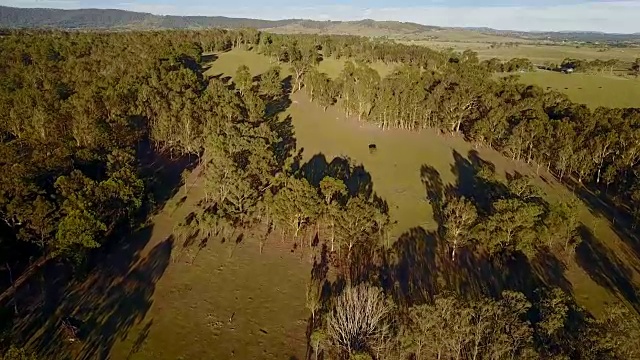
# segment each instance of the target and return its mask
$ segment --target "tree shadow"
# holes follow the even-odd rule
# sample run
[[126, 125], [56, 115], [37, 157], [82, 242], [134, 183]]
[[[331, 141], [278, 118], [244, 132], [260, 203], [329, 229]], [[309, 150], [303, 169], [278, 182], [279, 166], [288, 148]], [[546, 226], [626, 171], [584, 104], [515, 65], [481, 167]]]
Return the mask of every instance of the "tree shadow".
[[211, 63], [217, 60], [220, 57], [216, 54], [212, 53], [213, 54], [205, 54], [201, 55], [201, 59], [200, 64], [201, 62], [201, 68], [203, 73], [210, 69], [212, 65]]
[[293, 88], [292, 82], [293, 80], [291, 75], [286, 76], [281, 82], [282, 87], [284, 96], [288, 97], [291, 95]]
[[489, 212], [492, 202], [499, 198], [503, 197], [509, 192], [503, 183], [493, 180], [495, 173], [495, 167], [493, 163], [483, 160], [475, 150], [469, 151], [467, 159], [455, 150], [453, 152], [454, 163], [451, 167], [451, 172], [455, 175], [457, 180], [455, 186], [457, 193], [473, 201], [478, 209], [485, 214]]
[[150, 214], [157, 213], [169, 199], [173, 198], [180, 189], [184, 180], [182, 176], [183, 172], [187, 170], [191, 171], [198, 165], [197, 157], [186, 155], [175, 157], [170, 154], [155, 151], [147, 139], [138, 146], [138, 157], [141, 167], [141, 176], [145, 181], [146, 188], [151, 195], [151, 200], [146, 202], [146, 207], [141, 214], [144, 218]]
[[295, 136], [295, 130], [293, 125], [291, 116], [287, 115], [284, 119], [273, 118], [269, 123], [271, 130], [277, 134], [278, 140], [272, 144], [276, 158], [277, 163], [283, 167], [285, 163], [291, 156], [296, 149], [297, 143]]
[[595, 282], [604, 287], [623, 297], [638, 310], [638, 300], [635, 288], [631, 280], [632, 276], [631, 270], [619, 260], [613, 252], [602, 244], [584, 224], [581, 224], [578, 229], [579, 235], [582, 239], [576, 250], [576, 259], [579, 265]]
[[629, 214], [628, 210], [616, 205], [604, 194], [599, 195], [591, 189], [567, 176], [563, 181], [566, 186], [586, 204], [592, 214], [597, 217], [602, 215], [609, 221], [612, 229], [620, 239], [624, 241], [634, 252], [636, 257], [640, 258], [640, 237], [637, 231], [632, 228], [633, 220]]
[[548, 287], [558, 287], [567, 293], [572, 292], [572, 286], [564, 274], [567, 269], [566, 264], [561, 261], [557, 256], [548, 251], [540, 251], [531, 262], [532, 269], [539, 278], [542, 283]]
[[[491, 256], [485, 252], [480, 244], [459, 250], [455, 259], [450, 256], [451, 251], [443, 241], [444, 229], [443, 206], [450, 196], [463, 196], [470, 200], [478, 209], [481, 221], [484, 216], [491, 213], [492, 203], [499, 199], [513, 196], [506, 185], [495, 177], [495, 165], [482, 159], [476, 151], [470, 151], [467, 158], [453, 150], [454, 163], [450, 169], [456, 177], [455, 185], [445, 185], [436, 169], [428, 165], [423, 165], [419, 173], [426, 190], [426, 195], [433, 208], [434, 218], [438, 225], [438, 231], [428, 235], [433, 238], [435, 259], [438, 269], [437, 280], [442, 290], [458, 292], [461, 296], [474, 297], [481, 295], [499, 297], [502, 291], [507, 290], [519, 291], [530, 297], [534, 296], [537, 289], [544, 287], [559, 287], [568, 292], [571, 291], [571, 286], [564, 274], [566, 267], [554, 254], [541, 250], [535, 258], [530, 259], [520, 253]], [[431, 285], [437, 282], [433, 278], [430, 284], [434, 290], [439, 290]], [[530, 199], [528, 201], [539, 201], [539, 199]], [[404, 255], [411, 252], [403, 251]]]
[[387, 271], [380, 276], [384, 287], [391, 291], [397, 303], [407, 306], [432, 301], [438, 287], [437, 280], [438, 275], [437, 262], [438, 245], [435, 233], [426, 231], [421, 227], [415, 227], [401, 235], [394, 244], [387, 259], [388, 263], [382, 267], [382, 271]]
[[323, 153], [312, 155], [311, 159], [300, 167], [301, 174], [309, 183], [315, 187], [319, 187], [321, 181], [324, 177], [329, 176], [343, 181], [347, 188], [349, 197], [361, 196], [367, 199], [377, 199], [373, 202], [383, 210], [385, 206], [388, 208], [385, 201], [378, 197], [373, 192], [373, 185], [370, 173], [361, 165], [351, 165], [349, 158], [339, 157], [335, 157], [329, 163]]
[[153, 324], [153, 320], [150, 320], [139, 333], [127, 357], [127, 359], [129, 359], [134, 355], [139, 352], [146, 341], [150, 332], [150, 330]]
[[[143, 320], [151, 305], [156, 283], [161, 278], [169, 264], [174, 240], [170, 238], [158, 244], [144, 256], [140, 253], [151, 237], [151, 227], [146, 227], [134, 235], [129, 242], [121, 242], [121, 246], [103, 255], [99, 265], [84, 279], [69, 281], [71, 273], [69, 268], [56, 263], [43, 272], [44, 291], [39, 289], [39, 299], [32, 299], [30, 307], [14, 331], [44, 358], [52, 358], [105, 359], [109, 357], [110, 350], [116, 341], [125, 339], [131, 327]], [[79, 337], [81, 341], [71, 344], [66, 343], [61, 326], [61, 319], [70, 316], [81, 321]]]

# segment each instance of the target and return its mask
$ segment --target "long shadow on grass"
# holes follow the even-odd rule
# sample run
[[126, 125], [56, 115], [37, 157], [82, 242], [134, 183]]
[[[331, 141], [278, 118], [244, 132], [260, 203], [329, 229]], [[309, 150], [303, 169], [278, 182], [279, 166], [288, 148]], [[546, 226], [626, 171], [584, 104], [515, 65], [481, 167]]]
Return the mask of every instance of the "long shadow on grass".
[[426, 191], [426, 196], [433, 208], [434, 219], [438, 224], [438, 231], [426, 231], [421, 228], [415, 228], [402, 235], [393, 247], [391, 255], [387, 256], [389, 272], [381, 277], [386, 288], [392, 287], [398, 303], [409, 305], [432, 300], [434, 295], [441, 292], [455, 292], [463, 296], [472, 298], [481, 295], [497, 297], [505, 290], [520, 291], [530, 298], [535, 298], [537, 289], [549, 287], [560, 287], [567, 292], [572, 289], [564, 274], [565, 266], [552, 254], [543, 251], [534, 259], [529, 259], [520, 253], [495, 255], [491, 256], [483, 251], [481, 246], [473, 246], [458, 252], [455, 258], [451, 258], [451, 252], [443, 238], [445, 232], [443, 207], [448, 196], [464, 196], [475, 204], [481, 216], [492, 212], [492, 201], [510, 195], [505, 185], [489, 176], [495, 171], [493, 164], [486, 162], [475, 152], [471, 152], [465, 157], [454, 151], [454, 163], [450, 169], [458, 179], [455, 184], [444, 185], [438, 170], [426, 164], [421, 167], [420, 176]]
[[[604, 194], [598, 194], [592, 189], [587, 187], [583, 184], [578, 183], [569, 177], [566, 177], [562, 182], [571, 190], [587, 205], [591, 213], [595, 216], [604, 216], [611, 224], [611, 228], [616, 234], [621, 239], [633, 250], [637, 258], [640, 258], [640, 237], [637, 229], [632, 229], [633, 220], [629, 214], [629, 211], [621, 206], [615, 204]], [[640, 264], [635, 265], [640, 267]]]
[[373, 194], [373, 185], [370, 173], [361, 165], [353, 166], [347, 158], [337, 157], [328, 162], [324, 154], [320, 153], [315, 155], [307, 162], [301, 166], [301, 174], [313, 186], [318, 187], [321, 181], [324, 177], [329, 176], [343, 181], [347, 188], [349, 197], [362, 196], [367, 199], [371, 198]]
[[[140, 253], [150, 239], [152, 228], [148, 227], [141, 230], [129, 238], [129, 242], [122, 242], [120, 247], [104, 257], [99, 265], [84, 279], [68, 281], [69, 272], [67, 267], [54, 264], [43, 273], [42, 281], [44, 288], [39, 299], [35, 299], [16, 332], [22, 334], [24, 340], [44, 358], [106, 359], [115, 341], [126, 339], [130, 328], [141, 322], [152, 304], [152, 297], [157, 282], [163, 275], [170, 261], [173, 239], [169, 238], [158, 244], [146, 256]], [[79, 342], [68, 343], [62, 330], [61, 323], [64, 317], [71, 317], [81, 324], [79, 328]], [[151, 326], [149, 322], [144, 331], [148, 331]]]
[[576, 250], [576, 258], [578, 263], [589, 275], [595, 282], [604, 287], [623, 297], [638, 309], [638, 300], [634, 286], [631, 280], [632, 275], [630, 270], [626, 265], [619, 261], [617, 257], [611, 250], [604, 246], [600, 240], [596, 238], [588, 227], [581, 225], [578, 230], [579, 234], [582, 239]]

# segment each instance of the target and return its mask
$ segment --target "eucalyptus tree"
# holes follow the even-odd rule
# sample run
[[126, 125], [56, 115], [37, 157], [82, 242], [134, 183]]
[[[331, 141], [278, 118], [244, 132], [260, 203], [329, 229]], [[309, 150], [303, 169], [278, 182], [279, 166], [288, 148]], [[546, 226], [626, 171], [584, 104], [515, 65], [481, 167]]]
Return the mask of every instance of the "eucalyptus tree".
[[456, 252], [459, 248], [463, 247], [469, 243], [473, 236], [471, 233], [477, 217], [477, 211], [474, 205], [468, 200], [462, 197], [454, 196], [450, 196], [444, 204], [442, 219], [443, 217], [443, 233], [445, 241], [448, 243], [451, 250], [451, 258], [455, 261]]
[[328, 220], [331, 231], [331, 251], [334, 252], [334, 246], [336, 230], [336, 219], [339, 217], [342, 210], [341, 206], [340, 199], [347, 195], [347, 188], [343, 181], [327, 176], [321, 180], [320, 185], [321, 194], [324, 198], [324, 209], [323, 213], [326, 220]]
[[321, 210], [321, 200], [318, 195], [317, 190], [306, 181], [306, 179], [289, 178], [286, 182], [285, 186], [274, 195], [271, 207], [272, 217], [277, 225], [282, 229], [283, 239], [286, 232], [291, 231], [294, 242], [297, 241], [300, 231], [310, 226], [317, 221]]
[[274, 98], [282, 94], [282, 86], [280, 76], [281, 70], [279, 66], [271, 66], [266, 72], [261, 75], [259, 85], [260, 93], [270, 98]]
[[234, 77], [234, 81], [239, 91], [243, 94], [245, 94], [252, 89], [253, 85], [253, 78], [251, 74], [250, 69], [245, 65], [240, 65], [237, 69]]
[[543, 211], [537, 204], [525, 202], [519, 199], [502, 199], [492, 203], [492, 211], [490, 215], [479, 224], [478, 233], [478, 240], [491, 255], [502, 253], [510, 254], [518, 250], [528, 256], [533, 256], [538, 251], [537, 236], [538, 231], [537, 226]]

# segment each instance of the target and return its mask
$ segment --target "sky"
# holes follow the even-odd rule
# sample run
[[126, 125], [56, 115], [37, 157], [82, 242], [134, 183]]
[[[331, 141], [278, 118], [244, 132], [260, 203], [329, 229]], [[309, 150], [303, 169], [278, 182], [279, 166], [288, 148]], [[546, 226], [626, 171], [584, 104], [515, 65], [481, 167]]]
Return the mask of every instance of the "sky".
[[429, 25], [460, 27], [488, 27], [499, 29], [534, 31], [598, 31], [620, 33], [640, 33], [640, 0], [434, 0], [356, 0], [352, 1], [340, 0], [321, 1], [317, 0], [210, 0], [206, 1], [198, 0], [0, 0], [1, 5], [21, 7], [41, 7], [67, 9], [90, 8], [107, 8], [146, 12], [161, 15], [195, 15], [241, 17], [269, 19], [303, 18], [317, 20], [357, 20], [366, 19], [406, 21]]

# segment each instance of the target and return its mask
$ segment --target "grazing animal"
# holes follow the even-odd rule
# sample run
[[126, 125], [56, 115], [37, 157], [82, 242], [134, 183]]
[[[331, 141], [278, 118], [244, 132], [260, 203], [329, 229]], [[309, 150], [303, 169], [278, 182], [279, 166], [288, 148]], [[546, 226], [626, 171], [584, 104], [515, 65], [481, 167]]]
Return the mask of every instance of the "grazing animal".
[[371, 153], [375, 153], [377, 150], [377, 145], [375, 144], [369, 144], [369, 152]]

